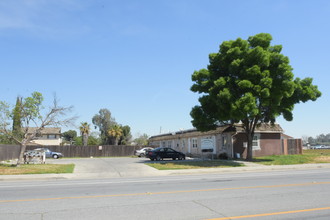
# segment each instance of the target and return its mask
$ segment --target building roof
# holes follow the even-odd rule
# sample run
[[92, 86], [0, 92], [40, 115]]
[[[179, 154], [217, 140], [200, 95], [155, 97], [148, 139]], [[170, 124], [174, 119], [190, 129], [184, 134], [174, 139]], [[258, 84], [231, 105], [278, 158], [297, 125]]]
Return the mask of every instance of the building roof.
[[294, 139], [294, 137], [284, 134], [281, 135], [282, 139]]
[[[43, 134], [56, 134], [60, 135], [61, 133], [61, 128], [51, 127], [46, 127], [42, 129], [40, 133]], [[30, 133], [30, 134], [35, 132], [38, 128], [34, 127], [29, 127], [28, 129], [28, 133]], [[24, 129], [23, 127], [22, 129]]]
[[[215, 130], [213, 130], [205, 132], [198, 131], [196, 128], [174, 132], [152, 136], [149, 139], [157, 140], [172, 139], [174, 135], [178, 136], [182, 138], [194, 136], [196, 137], [199, 136], [204, 136], [217, 134], [227, 132], [243, 132], [243, 129], [242, 124], [235, 124], [234, 126], [226, 125], [217, 127]], [[256, 127], [255, 132], [260, 133], [260, 132], [265, 133], [282, 133], [283, 129], [277, 124], [268, 124], [264, 123]]]
[[[256, 132], [268, 132], [273, 133], [271, 132], [282, 133], [283, 131], [283, 130], [279, 124], [271, 124], [267, 123], [263, 123], [261, 124], [256, 126], [255, 131]], [[243, 129], [242, 124], [236, 124], [235, 127], [237, 132], [243, 132]]]

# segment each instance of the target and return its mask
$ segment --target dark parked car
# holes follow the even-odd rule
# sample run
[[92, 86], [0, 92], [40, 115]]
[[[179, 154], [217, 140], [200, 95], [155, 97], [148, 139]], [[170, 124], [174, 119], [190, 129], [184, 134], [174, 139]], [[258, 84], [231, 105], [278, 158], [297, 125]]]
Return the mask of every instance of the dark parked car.
[[153, 161], [154, 160], [158, 160], [158, 161], [163, 159], [164, 158], [172, 158], [174, 161], [177, 157], [178, 160], [185, 160], [185, 154], [184, 154], [181, 152], [176, 151], [170, 148], [164, 148], [158, 147], [160, 148], [157, 148], [148, 152], [146, 156], [148, 158]]
[[46, 158], [52, 158], [57, 159], [63, 157], [63, 154], [58, 152], [53, 152], [51, 151], [47, 148], [38, 148], [34, 150], [39, 151], [44, 151], [45, 153]]

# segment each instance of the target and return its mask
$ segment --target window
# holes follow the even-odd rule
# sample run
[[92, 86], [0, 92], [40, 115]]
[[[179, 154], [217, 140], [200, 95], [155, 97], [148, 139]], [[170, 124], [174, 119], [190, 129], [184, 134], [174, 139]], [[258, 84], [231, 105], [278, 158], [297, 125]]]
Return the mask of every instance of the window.
[[50, 135], [52, 134], [48, 135], [47, 134], [47, 139], [56, 139], [56, 135]]
[[255, 134], [252, 141], [252, 149], [254, 150], [258, 150], [262, 149], [260, 147], [260, 134]]
[[224, 136], [222, 136], [222, 146], [225, 146], [227, 143], [227, 138]]
[[193, 138], [192, 141], [192, 146], [193, 148], [197, 148], [198, 147], [197, 144], [197, 138]]
[[168, 141], [168, 148], [171, 148], [172, 144], [172, 141]]
[[227, 137], [226, 136], [222, 136], [222, 145], [221, 146], [222, 150], [227, 150]]
[[166, 147], [166, 142], [164, 141], [163, 140], [161, 148], [162, 147]]

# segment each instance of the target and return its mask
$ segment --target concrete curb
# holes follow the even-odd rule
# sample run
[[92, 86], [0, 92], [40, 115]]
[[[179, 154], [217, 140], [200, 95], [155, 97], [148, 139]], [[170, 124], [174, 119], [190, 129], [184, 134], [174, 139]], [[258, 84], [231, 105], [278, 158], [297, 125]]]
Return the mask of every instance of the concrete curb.
[[330, 168], [330, 163], [325, 163], [323, 164], [312, 164], [290, 165], [275, 165], [267, 166], [263, 165], [239, 167], [225, 168], [213, 168], [197, 169], [175, 170], [155, 170], [155, 172], [149, 173], [124, 172], [118, 173], [84, 173], [62, 174], [38, 174], [16, 175], [0, 175], [0, 181], [24, 181], [38, 180], [53, 181], [67, 179], [80, 179], [103, 178], [111, 178], [134, 177], [145, 177], [158, 176], [181, 175], [186, 175], [209, 174], [213, 174], [220, 173], [218, 174], [229, 173], [256, 172], [278, 171], [289, 170], [300, 170], [317, 169], [321, 169]]
[[319, 169], [330, 168], [330, 163], [326, 163], [328, 164], [313, 164], [291, 165], [285, 165], [255, 166], [251, 166], [228, 168], [212, 168], [200, 169], [178, 170], [167, 170], [167, 175], [176, 175], [193, 174], [210, 173], [208, 174], [215, 173], [231, 173], [252, 172], [264, 172], [273, 171], [294, 170], [302, 170], [315, 169]]

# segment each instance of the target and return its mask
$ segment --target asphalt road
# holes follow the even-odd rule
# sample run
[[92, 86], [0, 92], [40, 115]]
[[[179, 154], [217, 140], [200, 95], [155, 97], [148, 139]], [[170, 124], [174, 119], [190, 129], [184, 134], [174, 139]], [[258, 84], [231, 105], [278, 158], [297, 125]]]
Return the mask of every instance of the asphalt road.
[[0, 182], [0, 219], [41, 219], [45, 220], [54, 219], [155, 219], [159, 220], [164, 219], [330, 219], [330, 169], [319, 169], [315, 170], [300, 170], [236, 173], [209, 174], [197, 175], [147, 177], [135, 178], [113, 178], [46, 181], [11, 181]]

